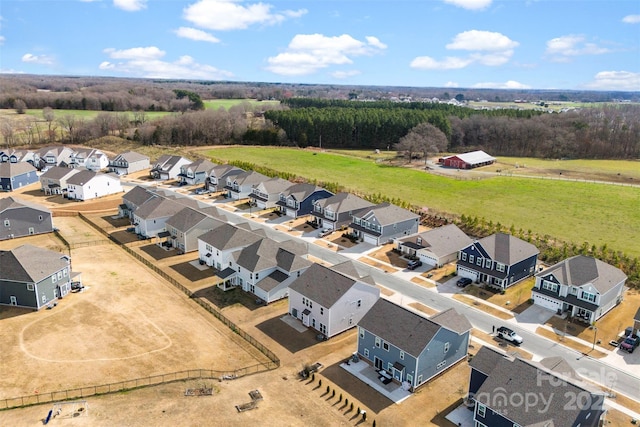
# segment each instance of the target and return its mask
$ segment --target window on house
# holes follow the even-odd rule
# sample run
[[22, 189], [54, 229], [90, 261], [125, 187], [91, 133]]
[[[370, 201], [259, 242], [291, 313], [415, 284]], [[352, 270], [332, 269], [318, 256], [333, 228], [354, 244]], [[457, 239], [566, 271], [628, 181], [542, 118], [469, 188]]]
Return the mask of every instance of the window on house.
[[57, 276], [54, 274], [52, 277], [52, 282], [55, 283], [57, 282]]
[[10, 222], [8, 219], [4, 221], [4, 225], [5, 227], [9, 227], [10, 226]]
[[357, 303], [357, 307], [360, 308], [362, 303], [362, 300], [358, 300]]
[[31, 235], [35, 234], [35, 230], [34, 227], [29, 227], [28, 232]]
[[478, 403], [477, 406], [477, 414], [484, 418], [486, 413], [486, 406], [482, 404]]
[[479, 266], [482, 266], [483, 262], [482, 258], [477, 258], [477, 262], [475, 263]]
[[388, 362], [387, 369], [388, 372], [392, 372], [393, 368], [393, 364], [392, 362]]
[[63, 271], [63, 276], [66, 277], [67, 275], [67, 271], [66, 267]]
[[29, 283], [31, 284], [27, 284], [27, 290], [30, 291], [34, 291], [34, 284]]
[[42, 221], [43, 220], [43, 216], [41, 215], [39, 215], [39, 220]]
[[62, 278], [62, 271], [59, 271], [57, 274], [58, 280], [61, 280]]
[[368, 358], [369, 356], [369, 350], [365, 348], [364, 351], [364, 356]]
[[492, 261], [489, 259], [485, 259], [484, 267], [487, 268], [491, 268]]
[[320, 311], [320, 315], [323, 315], [324, 314], [324, 310], [321, 306]]
[[557, 292], [558, 286], [557, 284], [551, 282], [545, 281], [543, 281], [542, 286], [543, 289], [548, 290], [553, 292]]
[[405, 360], [404, 359], [405, 354], [404, 351], [400, 351], [400, 352], [399, 356], [401, 360]]
[[474, 263], [475, 258], [474, 255], [469, 255], [469, 261], [470, 263]]
[[389, 342], [388, 344], [385, 340], [385, 342], [383, 342], [383, 349], [387, 351], [389, 351], [390, 345], [389, 347]]
[[461, 254], [461, 260], [466, 261], [467, 259], [467, 253], [463, 252]]
[[379, 337], [376, 337], [375, 340], [375, 347], [378, 347], [379, 348], [381, 344], [381, 341]]
[[360, 328], [359, 333], [360, 338], [364, 338], [365, 335], [364, 330], [365, 329]]
[[446, 365], [446, 360], [445, 360], [441, 361], [441, 362], [437, 364], [437, 369], [440, 369]]
[[505, 270], [505, 265], [501, 263], [496, 263], [496, 269], [501, 272], [504, 272]]
[[447, 341], [444, 345], [444, 353], [447, 353], [448, 352], [450, 347], [450, 343], [448, 342]]
[[591, 293], [583, 291], [581, 295], [581, 298], [584, 300], [589, 301], [595, 303], [596, 299], [596, 294]]

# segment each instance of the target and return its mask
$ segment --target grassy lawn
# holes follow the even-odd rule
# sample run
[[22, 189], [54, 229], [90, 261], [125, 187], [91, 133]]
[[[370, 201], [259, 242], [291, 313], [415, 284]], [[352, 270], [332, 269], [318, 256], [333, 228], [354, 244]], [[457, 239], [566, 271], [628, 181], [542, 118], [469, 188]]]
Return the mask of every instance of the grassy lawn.
[[214, 99], [210, 100], [203, 100], [206, 109], [216, 109], [216, 110], [220, 108], [229, 109], [229, 108], [244, 102], [247, 102], [253, 105], [267, 104], [271, 104], [275, 105], [279, 104], [279, 101], [260, 101], [253, 99]]
[[640, 246], [636, 244], [640, 236], [640, 192], [637, 188], [600, 184], [501, 176], [495, 176], [480, 180], [463, 180], [430, 174], [423, 171], [380, 165], [371, 160], [306, 150], [258, 147], [231, 147], [209, 150], [202, 153], [224, 161], [241, 160], [324, 182], [338, 182], [351, 192], [362, 194], [384, 194], [407, 201], [418, 206], [425, 206], [433, 211], [478, 217], [518, 229], [528, 230], [578, 244], [585, 242], [599, 246], [603, 244], [634, 256], [640, 256]]
[[452, 298], [469, 305], [475, 307], [492, 315], [493, 316], [506, 320], [510, 319], [514, 317], [512, 314], [499, 310], [494, 307], [476, 300], [466, 295], [460, 294], [454, 294]]
[[477, 297], [504, 308], [510, 310], [515, 313], [520, 313], [531, 305], [527, 302], [531, 297], [531, 290], [535, 282], [535, 278], [531, 277], [523, 281], [506, 289], [504, 294], [497, 292], [495, 293], [487, 290], [483, 290], [481, 287], [473, 285], [468, 286], [464, 289], [464, 293]]
[[[53, 112], [56, 119], [69, 115], [88, 120], [92, 120], [101, 113], [114, 114], [127, 114], [132, 121], [133, 119], [133, 112], [120, 112], [122, 111], [115, 112], [91, 110], [80, 110], [58, 109], [54, 109]], [[152, 120], [176, 113], [166, 112], [145, 112], [146, 120]], [[25, 114], [31, 116], [44, 120], [42, 109], [27, 109]]]
[[495, 167], [511, 173], [524, 175], [529, 174], [554, 175], [559, 176], [559, 173], [573, 175], [581, 175], [586, 177], [591, 176], [596, 178], [600, 177], [608, 177], [613, 180], [623, 179], [628, 182], [640, 181], [640, 161], [626, 160], [587, 160], [583, 159], [573, 160], [542, 159], [530, 158], [507, 157], [500, 157]]

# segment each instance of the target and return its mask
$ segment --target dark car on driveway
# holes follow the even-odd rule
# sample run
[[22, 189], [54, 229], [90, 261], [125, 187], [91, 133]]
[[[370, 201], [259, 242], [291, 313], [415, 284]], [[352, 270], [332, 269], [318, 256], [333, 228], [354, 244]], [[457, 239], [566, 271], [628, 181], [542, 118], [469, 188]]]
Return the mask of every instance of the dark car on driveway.
[[460, 287], [465, 287], [473, 282], [472, 281], [470, 278], [460, 278], [456, 283], [457, 286]]
[[413, 270], [422, 265], [422, 261], [420, 260], [412, 260], [408, 262], [407, 267], [409, 270]]
[[634, 335], [630, 335], [625, 338], [625, 340], [620, 343], [620, 349], [628, 352], [631, 353], [640, 345], [640, 338]]

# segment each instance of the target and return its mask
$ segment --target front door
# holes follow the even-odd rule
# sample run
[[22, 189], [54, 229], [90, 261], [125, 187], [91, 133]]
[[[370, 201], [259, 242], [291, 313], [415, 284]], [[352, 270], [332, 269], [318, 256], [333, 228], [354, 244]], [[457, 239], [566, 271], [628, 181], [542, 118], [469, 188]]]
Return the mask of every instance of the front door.
[[16, 296], [10, 296], [10, 305], [15, 306], [17, 306], [17, 300]]
[[376, 356], [374, 356], [374, 364], [377, 370], [381, 370], [383, 367], [383, 361], [379, 358]]

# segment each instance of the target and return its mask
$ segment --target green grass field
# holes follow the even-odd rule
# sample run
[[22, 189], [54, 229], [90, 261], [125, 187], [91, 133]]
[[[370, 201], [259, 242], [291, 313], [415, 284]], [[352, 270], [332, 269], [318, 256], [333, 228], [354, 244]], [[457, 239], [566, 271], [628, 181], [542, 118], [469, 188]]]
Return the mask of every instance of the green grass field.
[[498, 162], [502, 165], [508, 165], [515, 168], [517, 164], [520, 173], [525, 174], [532, 169], [551, 171], [565, 171], [583, 174], [608, 175], [613, 176], [619, 174], [627, 178], [640, 181], [640, 161], [618, 160], [550, 160], [531, 158], [505, 157], [499, 157]]
[[253, 99], [215, 99], [211, 100], [203, 100], [206, 109], [216, 109], [216, 110], [220, 108], [229, 109], [229, 108], [244, 102], [248, 102], [252, 105], [268, 104], [272, 104], [276, 105], [279, 104], [279, 101], [260, 101]]
[[379, 193], [438, 211], [481, 218], [525, 230], [579, 244], [585, 243], [603, 245], [640, 257], [640, 188], [625, 186], [524, 178], [515, 176], [496, 176], [484, 179], [464, 180], [434, 175], [423, 171], [379, 165], [374, 160], [327, 153], [315, 153], [303, 150], [259, 147], [231, 147], [209, 150], [205, 154], [221, 160], [240, 160], [326, 182], [337, 182], [350, 191], [368, 194]]
[[[114, 114], [127, 114], [133, 121], [133, 113], [129, 112], [109, 112], [93, 110], [79, 110], [57, 109], [53, 110], [56, 120], [67, 115], [71, 115], [88, 120], [92, 120], [101, 113]], [[166, 112], [145, 112], [147, 120], [152, 120], [176, 113]], [[39, 109], [28, 109], [24, 114], [44, 120], [43, 114], [43, 110]]]

